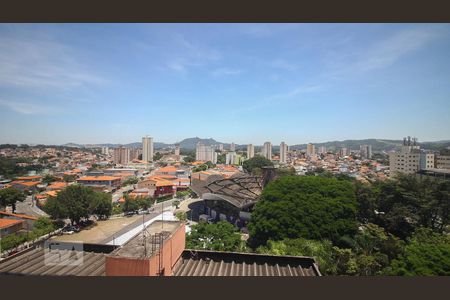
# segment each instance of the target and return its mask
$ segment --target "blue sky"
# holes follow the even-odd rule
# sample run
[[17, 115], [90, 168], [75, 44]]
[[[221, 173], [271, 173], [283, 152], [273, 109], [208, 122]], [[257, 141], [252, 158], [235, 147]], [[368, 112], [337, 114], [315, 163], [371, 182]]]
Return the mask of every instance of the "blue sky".
[[446, 24], [1, 24], [0, 30], [0, 143], [33, 143], [62, 144], [67, 142], [86, 143], [125, 143], [137, 141], [147, 133], [157, 141], [171, 143], [189, 137], [211, 138], [224, 142], [261, 144], [267, 140], [275, 144], [285, 141], [289, 144], [349, 139], [378, 138], [399, 139], [407, 135], [416, 136], [422, 141], [450, 139], [450, 25]]

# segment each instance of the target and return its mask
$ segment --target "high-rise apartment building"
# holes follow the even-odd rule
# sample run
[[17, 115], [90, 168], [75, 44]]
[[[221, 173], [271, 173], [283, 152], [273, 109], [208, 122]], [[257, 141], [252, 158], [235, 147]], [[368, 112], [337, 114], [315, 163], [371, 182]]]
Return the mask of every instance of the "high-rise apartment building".
[[236, 144], [232, 143], [230, 145], [230, 151], [235, 151], [235, 145]]
[[113, 160], [115, 164], [118, 164], [123, 165], [128, 164], [128, 163], [130, 159], [130, 149], [125, 147], [120, 146], [120, 147], [114, 149], [114, 155]]
[[348, 148], [344, 147], [342, 148], [341, 148], [339, 152], [339, 156], [342, 157], [349, 156], [350, 152]]
[[254, 146], [252, 144], [248, 144], [247, 147], [247, 158], [250, 159], [254, 157]]
[[360, 154], [361, 158], [366, 159], [371, 159], [372, 157], [372, 146], [370, 145], [360, 145]]
[[318, 154], [326, 154], [327, 152], [327, 151], [326, 147], [322, 146], [321, 145], [318, 149]]
[[285, 142], [281, 142], [280, 147], [280, 158], [279, 162], [282, 163], [286, 163], [287, 161], [287, 157], [288, 147]]
[[142, 138], [142, 160], [148, 162], [154, 161], [153, 160], [153, 138], [148, 136], [146, 136]]
[[308, 145], [307, 143], [306, 155], [309, 156], [313, 156], [311, 155], [315, 154], [315, 146], [313, 144], [309, 143]]
[[199, 141], [196, 147], [196, 160], [199, 161], [210, 161], [214, 164], [218, 163], [217, 162], [217, 154], [213, 146], [207, 146], [200, 142]]
[[[405, 138], [402, 146], [399, 152], [393, 152], [389, 153], [389, 164], [390, 168], [391, 176], [398, 172], [412, 174], [420, 170], [421, 168], [421, 157], [426, 159], [428, 157], [420, 154], [420, 147], [416, 145], [416, 138], [411, 141], [411, 137]], [[426, 162], [422, 163], [422, 167], [427, 164]]]
[[236, 154], [236, 152], [228, 152], [226, 155], [225, 164], [230, 165], [241, 165], [243, 162], [243, 157], [240, 155]]
[[178, 145], [175, 146], [175, 150], [174, 154], [178, 156], [180, 155], [180, 146]]
[[272, 159], [272, 146], [270, 142], [265, 142], [262, 149], [262, 155], [266, 158], [270, 160]]
[[101, 153], [104, 155], [108, 155], [109, 153], [109, 148], [107, 147], [102, 147], [101, 149]]

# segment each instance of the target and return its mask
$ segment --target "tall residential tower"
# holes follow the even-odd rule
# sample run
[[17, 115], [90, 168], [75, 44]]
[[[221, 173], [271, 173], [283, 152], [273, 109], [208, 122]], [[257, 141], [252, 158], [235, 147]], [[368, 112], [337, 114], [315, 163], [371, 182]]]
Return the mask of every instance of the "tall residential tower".
[[143, 151], [142, 156], [142, 160], [148, 162], [154, 161], [153, 160], [153, 138], [148, 136], [146, 136], [142, 138], [142, 149]]

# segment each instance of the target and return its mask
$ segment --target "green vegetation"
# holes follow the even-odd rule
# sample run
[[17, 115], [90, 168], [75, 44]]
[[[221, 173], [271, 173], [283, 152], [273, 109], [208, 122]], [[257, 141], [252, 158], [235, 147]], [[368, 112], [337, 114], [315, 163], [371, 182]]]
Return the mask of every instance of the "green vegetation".
[[122, 206], [122, 211], [125, 212], [129, 212], [138, 211], [139, 209], [139, 200], [137, 199], [133, 199], [127, 195], [126, 196], [125, 194], [124, 199], [125, 200]]
[[[26, 158], [20, 158], [0, 157], [0, 174], [9, 179], [13, 179], [15, 177], [22, 176], [26, 175], [29, 171], [40, 171], [45, 167], [41, 164], [32, 164], [32, 159]], [[21, 163], [31, 164], [26, 166], [17, 165]]]
[[318, 172], [315, 176], [293, 177], [283, 177], [269, 184], [263, 192], [260, 201], [256, 206], [249, 226], [250, 232], [250, 244], [257, 252], [279, 255], [302, 255], [315, 257], [323, 274], [338, 275], [450, 275], [450, 239], [447, 234], [449, 224], [450, 202], [450, 185], [449, 181], [421, 179], [413, 175], [399, 175], [394, 180], [382, 181], [371, 184], [363, 184], [347, 176], [332, 175], [325, 172]]
[[35, 221], [33, 230], [27, 233], [17, 234], [11, 234], [1, 238], [1, 250], [8, 250], [18, 246], [23, 243], [29, 241], [34, 240], [42, 236], [54, 231], [58, 228], [62, 227], [63, 225], [53, 222], [49, 219], [45, 217], [41, 217]]
[[172, 202], [172, 206], [174, 206], [177, 210], [179, 208], [180, 202], [179, 200], [175, 200]]
[[217, 164], [225, 164], [226, 160], [226, 154], [218, 154], [217, 159]]
[[191, 191], [189, 190], [185, 190], [187, 191], [177, 191], [176, 194], [176, 198], [180, 199], [190, 195], [191, 193]]
[[187, 216], [186, 212], [182, 211], [180, 211], [175, 214], [175, 215], [177, 219], [181, 221], [185, 221], [187, 220]]
[[137, 184], [139, 181], [140, 180], [136, 177], [131, 177], [127, 179], [122, 183], [122, 187], [129, 185]]
[[271, 183], [264, 189], [260, 200], [256, 205], [249, 226], [252, 247], [257, 247], [265, 244], [269, 239], [280, 240], [287, 238], [328, 239], [337, 243], [341, 237], [355, 234], [357, 229], [356, 216], [356, 199], [353, 187], [350, 182], [331, 178], [303, 176], [285, 176]]
[[156, 161], [160, 160], [163, 156], [164, 155], [159, 152], [156, 152], [153, 157], [153, 160]]
[[186, 248], [191, 249], [197, 249], [221, 251], [241, 251], [243, 244], [239, 233], [237, 227], [225, 221], [221, 221], [215, 224], [210, 224], [202, 222], [191, 227], [191, 232], [186, 237]]
[[72, 224], [81, 220], [81, 218], [87, 218], [94, 214], [104, 218], [106, 218], [112, 213], [111, 195], [95, 191], [91, 188], [74, 184], [76, 185], [71, 185], [62, 190], [56, 197], [50, 197], [44, 207], [44, 210], [54, 219], [70, 218]]
[[12, 207], [12, 211], [15, 212], [16, 206], [16, 202], [18, 201], [23, 202], [26, 198], [25, 194], [21, 191], [17, 189], [13, 188], [7, 188], [3, 189], [0, 189], [0, 206], [5, 207], [9, 205], [13, 206]]
[[435, 233], [430, 229], [420, 228], [413, 234], [404, 250], [404, 253], [397, 259], [393, 260], [391, 267], [387, 270], [386, 274], [393, 275], [420, 276], [428, 276], [432, 275], [443, 276], [450, 276], [450, 239], [447, 235], [443, 235]]
[[244, 161], [243, 164], [243, 168], [246, 172], [251, 173], [259, 173], [258, 169], [260, 169], [265, 166], [273, 166], [273, 163], [268, 159], [264, 157], [257, 155], [256, 155], [252, 158]]
[[42, 180], [42, 183], [46, 184], [50, 184], [52, 182], [57, 181], [56, 177], [52, 176], [54, 175], [48, 174], [44, 176]]

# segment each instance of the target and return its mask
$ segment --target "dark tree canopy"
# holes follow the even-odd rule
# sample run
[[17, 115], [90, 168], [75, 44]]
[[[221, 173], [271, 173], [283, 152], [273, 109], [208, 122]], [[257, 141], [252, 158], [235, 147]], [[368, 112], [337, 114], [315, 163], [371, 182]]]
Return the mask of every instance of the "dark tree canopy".
[[96, 214], [100, 216], [106, 217], [110, 215], [112, 210], [111, 199], [111, 195], [95, 191], [89, 187], [75, 184], [67, 187], [58, 193], [56, 197], [50, 197], [43, 209], [54, 219], [65, 218], [69, 218], [72, 223], [79, 222], [81, 218], [88, 218], [91, 214]]
[[285, 176], [270, 183], [262, 192], [261, 199], [256, 205], [249, 226], [252, 247], [263, 245], [269, 240], [282, 240], [286, 238], [327, 239], [335, 242], [345, 235], [354, 235], [357, 227], [356, 218], [356, 199], [353, 185], [348, 181], [316, 176]]
[[4, 189], [0, 189], [0, 206], [5, 207], [9, 205], [11, 205], [13, 209], [13, 213], [15, 210], [15, 205], [17, 201], [21, 202], [25, 200], [25, 194], [21, 191], [17, 189], [13, 188], [6, 188]]
[[251, 173], [254, 168], [258, 168], [260, 169], [265, 166], [273, 166], [273, 162], [268, 159], [259, 155], [255, 155], [253, 158], [246, 160], [243, 163], [243, 169], [248, 172]]
[[450, 223], [450, 182], [447, 180], [434, 180], [426, 178], [421, 179], [413, 175], [398, 175], [395, 180], [381, 181], [375, 182], [373, 185], [357, 184], [357, 194], [359, 206], [358, 213], [358, 219], [362, 222], [369, 222], [374, 223], [384, 228], [389, 232], [403, 239], [410, 237], [415, 230], [420, 227], [427, 227], [440, 234]]

